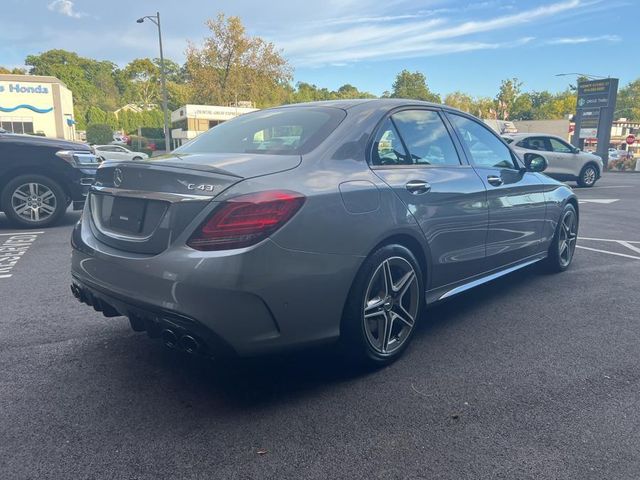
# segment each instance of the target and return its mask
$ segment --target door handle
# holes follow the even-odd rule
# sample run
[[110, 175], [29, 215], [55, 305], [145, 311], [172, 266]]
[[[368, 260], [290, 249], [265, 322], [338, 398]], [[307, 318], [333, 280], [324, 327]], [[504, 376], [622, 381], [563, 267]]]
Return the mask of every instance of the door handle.
[[498, 187], [496, 186], [501, 186], [503, 183], [503, 179], [497, 176], [489, 176], [488, 175], [487, 180], [491, 185]]
[[416, 195], [425, 193], [430, 192], [431, 186], [428, 182], [424, 181], [416, 180], [411, 180], [406, 185], [406, 189], [411, 193]]

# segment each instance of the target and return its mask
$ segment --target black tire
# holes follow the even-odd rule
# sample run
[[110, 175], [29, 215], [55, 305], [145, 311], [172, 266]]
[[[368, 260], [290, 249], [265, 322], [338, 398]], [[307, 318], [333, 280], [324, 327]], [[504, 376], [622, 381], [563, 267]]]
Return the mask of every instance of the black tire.
[[577, 184], [581, 187], [587, 187], [585, 188], [593, 187], [599, 178], [599, 174], [598, 167], [593, 164], [586, 164], [582, 169], [577, 179]]
[[142, 157], [138, 156], [135, 157], [134, 156], [132, 160], [135, 161], [141, 161], [142, 159]]
[[[544, 263], [547, 271], [554, 273], [562, 272], [568, 269], [573, 259], [578, 232], [578, 218], [576, 210], [572, 204], [567, 204], [563, 209], [558, 222], [551, 244], [549, 248], [548, 255]], [[571, 233], [572, 238], [567, 245], [569, 255], [568, 262], [565, 254], [564, 257], [561, 248], [561, 243], [567, 238], [563, 232], [567, 216], [572, 216], [575, 223], [575, 229]]]
[[[65, 212], [68, 206], [68, 198], [60, 184], [52, 179], [41, 175], [31, 174], [17, 176], [5, 186], [0, 195], [0, 204], [10, 223], [19, 228], [41, 228], [51, 226], [58, 222]], [[38, 185], [35, 196], [40, 199], [29, 199], [25, 202], [33, 202], [33, 208], [27, 206], [30, 216], [22, 215], [18, 211], [23, 204], [17, 203], [22, 199], [13, 197], [18, 190], [24, 193], [28, 192], [29, 184]], [[51, 192], [50, 196], [47, 192]]]
[[[394, 244], [381, 247], [369, 256], [362, 265], [352, 285], [343, 313], [341, 336], [342, 353], [357, 364], [368, 367], [381, 367], [391, 363], [400, 357], [410, 342], [421, 314], [424, 302], [424, 288], [423, 273], [419, 263], [411, 251], [404, 246]], [[394, 288], [390, 289], [391, 293], [382, 292], [386, 272], [385, 261], [389, 269]], [[410, 269], [414, 271], [415, 277], [410, 279]], [[407, 322], [413, 315], [413, 321], [411, 325]], [[366, 315], [371, 318], [365, 319], [365, 312], [371, 309]], [[381, 327], [385, 332], [381, 338]], [[374, 298], [365, 298], [374, 294]], [[405, 278], [407, 283], [400, 283]]]

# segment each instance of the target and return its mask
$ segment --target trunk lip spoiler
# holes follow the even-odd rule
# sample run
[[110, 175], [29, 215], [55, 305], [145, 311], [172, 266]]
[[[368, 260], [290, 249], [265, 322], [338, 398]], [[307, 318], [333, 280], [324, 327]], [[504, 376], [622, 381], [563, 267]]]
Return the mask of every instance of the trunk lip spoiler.
[[116, 167], [121, 165], [127, 168], [144, 169], [156, 169], [161, 170], [168, 169], [172, 169], [184, 171], [195, 171], [202, 172], [241, 179], [245, 179], [245, 177], [230, 172], [210, 165], [187, 164], [183, 163], [160, 160], [156, 160], [156, 158], [147, 160], [150, 163], [145, 163], [145, 160], [140, 161], [126, 160], [108, 160], [102, 163], [101, 166], [108, 167]]
[[100, 194], [105, 194], [115, 196], [120, 196], [133, 197], [148, 200], [154, 200], [163, 201], [171, 203], [175, 203], [189, 201], [206, 201], [211, 200], [215, 197], [211, 195], [187, 194], [168, 192], [163, 192], [128, 189], [123, 189], [112, 187], [93, 185], [90, 191]]

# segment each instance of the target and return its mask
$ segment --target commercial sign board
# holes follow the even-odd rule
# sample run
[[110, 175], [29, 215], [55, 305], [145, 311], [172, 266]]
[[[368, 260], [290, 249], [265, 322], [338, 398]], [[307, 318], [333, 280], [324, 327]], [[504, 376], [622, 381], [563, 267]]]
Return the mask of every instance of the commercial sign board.
[[580, 139], [586, 139], [597, 138], [597, 134], [599, 125], [600, 117], [600, 108], [591, 108], [589, 109], [582, 109], [581, 114], [581, 120], [580, 129], [578, 135]]
[[617, 96], [618, 84], [618, 79], [611, 78], [579, 82], [578, 87], [577, 110], [575, 118], [575, 132], [572, 139], [573, 145], [582, 149], [584, 140], [593, 138], [597, 139], [597, 153], [606, 163], [608, 158], [608, 150]]

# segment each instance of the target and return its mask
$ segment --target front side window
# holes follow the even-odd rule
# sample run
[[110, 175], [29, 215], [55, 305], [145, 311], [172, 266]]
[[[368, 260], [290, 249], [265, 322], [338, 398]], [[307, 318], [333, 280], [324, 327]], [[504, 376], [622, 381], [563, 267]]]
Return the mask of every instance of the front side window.
[[553, 138], [549, 138], [551, 149], [553, 152], [562, 153], [573, 153], [573, 148], [572, 148], [567, 144], [557, 139]]
[[284, 108], [259, 111], [239, 116], [216, 126], [175, 150], [175, 154], [206, 153], [242, 153], [287, 155], [308, 153], [320, 144], [340, 123], [347, 114], [341, 109], [320, 107], [303, 107], [299, 108]]
[[477, 122], [466, 117], [450, 113], [448, 115], [452, 122], [461, 140], [471, 155], [471, 159], [474, 165], [481, 167], [516, 169], [513, 158], [508, 147], [503, 143], [489, 130]]
[[441, 118], [437, 112], [428, 110], [405, 110], [393, 115], [392, 118], [408, 150], [412, 164], [421, 165], [452, 165], [459, 166], [460, 162], [452, 140]]

